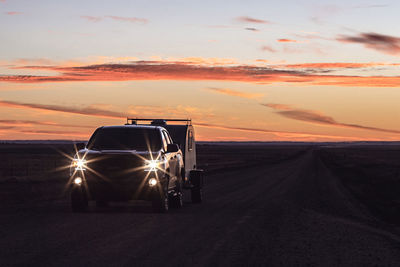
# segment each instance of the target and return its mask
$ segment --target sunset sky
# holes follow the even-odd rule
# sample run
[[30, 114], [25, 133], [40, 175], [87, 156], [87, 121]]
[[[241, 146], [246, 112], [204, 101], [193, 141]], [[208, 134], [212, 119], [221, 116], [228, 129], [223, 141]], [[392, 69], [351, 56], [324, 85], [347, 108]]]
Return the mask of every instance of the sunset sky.
[[0, 139], [62, 139], [85, 140], [98, 126], [123, 124], [127, 116], [142, 117], [192, 118], [198, 140], [273, 141], [341, 141], [374, 140], [391, 141], [400, 140], [400, 54], [399, 1], [318, 1], [314, 0], [280, 1], [152, 1], [93, 0], [89, 1], [0, 0]]

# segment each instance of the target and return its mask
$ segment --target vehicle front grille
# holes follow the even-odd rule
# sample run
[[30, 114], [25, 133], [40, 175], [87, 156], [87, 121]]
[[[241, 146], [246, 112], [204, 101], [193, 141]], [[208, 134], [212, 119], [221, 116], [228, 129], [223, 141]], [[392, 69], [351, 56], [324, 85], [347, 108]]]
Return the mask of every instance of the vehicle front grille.
[[110, 179], [125, 176], [133, 176], [139, 172], [143, 171], [144, 160], [136, 155], [132, 154], [126, 155], [117, 155], [113, 154], [111, 155], [103, 155], [93, 158], [89, 160], [88, 165], [89, 171], [91, 171], [95, 174], [106, 177]]

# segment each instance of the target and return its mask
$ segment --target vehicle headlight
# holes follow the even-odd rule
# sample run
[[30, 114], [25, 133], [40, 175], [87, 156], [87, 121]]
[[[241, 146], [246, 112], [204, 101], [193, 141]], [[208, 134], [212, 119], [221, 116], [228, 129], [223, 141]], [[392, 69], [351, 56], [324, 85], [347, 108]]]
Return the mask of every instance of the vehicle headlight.
[[148, 183], [150, 187], [155, 187], [153, 186], [157, 185], [158, 182], [156, 178], [150, 178], [148, 182]]
[[156, 171], [158, 168], [163, 162], [159, 160], [146, 160], [145, 165], [145, 171]]
[[81, 185], [83, 181], [81, 177], [76, 177], [74, 180], [74, 184], [79, 185]]
[[72, 163], [72, 165], [75, 169], [76, 170], [85, 170], [87, 166], [86, 167], [86, 163], [87, 163], [85, 159], [74, 159]]

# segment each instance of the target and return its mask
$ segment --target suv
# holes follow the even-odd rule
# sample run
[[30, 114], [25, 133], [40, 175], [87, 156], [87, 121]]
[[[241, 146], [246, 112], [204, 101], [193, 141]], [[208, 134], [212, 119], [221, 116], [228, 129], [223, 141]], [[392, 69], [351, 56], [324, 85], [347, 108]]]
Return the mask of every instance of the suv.
[[[170, 207], [180, 208], [183, 204], [183, 189], [191, 189], [192, 202], [201, 202], [203, 178], [202, 171], [196, 169], [196, 163], [193, 127], [190, 120], [172, 120], [176, 121], [185, 121], [187, 125], [167, 125], [165, 120], [128, 119], [127, 124], [118, 126], [104, 126], [97, 129], [90, 138], [85, 148], [78, 151], [73, 160], [71, 167], [71, 204], [73, 212], [78, 212], [87, 210], [89, 200], [95, 200], [97, 206], [106, 206], [109, 201], [147, 200], [152, 202], [154, 212], [167, 212]], [[181, 150], [178, 144], [173, 142], [168, 127], [174, 133], [176, 138], [180, 138]], [[137, 121], [151, 121], [151, 123], [138, 125]]]

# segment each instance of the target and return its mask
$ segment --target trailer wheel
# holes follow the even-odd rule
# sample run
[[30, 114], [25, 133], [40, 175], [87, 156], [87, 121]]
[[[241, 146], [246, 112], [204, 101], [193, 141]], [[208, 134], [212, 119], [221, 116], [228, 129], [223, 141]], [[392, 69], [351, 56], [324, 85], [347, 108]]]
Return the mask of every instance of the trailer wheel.
[[191, 189], [191, 197], [192, 203], [201, 203], [203, 198], [202, 193], [203, 193], [202, 190], [204, 183], [204, 171], [202, 170], [193, 170], [191, 171], [190, 172], [190, 180], [193, 187]]
[[88, 207], [88, 199], [86, 194], [84, 190], [80, 187], [76, 187], [71, 190], [71, 207], [73, 212], [83, 212], [87, 211]]
[[177, 172], [178, 174], [176, 186], [174, 195], [171, 196], [171, 207], [176, 208], [182, 208], [183, 206], [183, 182], [181, 174], [178, 170]]
[[191, 189], [191, 197], [192, 203], [201, 203], [202, 201], [202, 188], [198, 187], [195, 187]]

